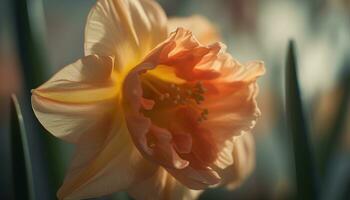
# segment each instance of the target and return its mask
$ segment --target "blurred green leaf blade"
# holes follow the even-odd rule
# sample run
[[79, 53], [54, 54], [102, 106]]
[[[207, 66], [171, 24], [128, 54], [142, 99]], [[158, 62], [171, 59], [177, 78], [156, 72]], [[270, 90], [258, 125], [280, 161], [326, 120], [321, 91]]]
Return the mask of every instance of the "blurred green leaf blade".
[[[45, 47], [45, 23], [43, 5], [42, 0], [13, 0], [12, 5], [14, 17], [14, 22], [16, 30], [17, 43], [22, 70], [25, 75], [24, 79], [26, 94], [26, 101], [24, 101], [24, 107], [30, 107], [30, 89], [36, 88], [45, 81], [46, 77], [45, 75], [49, 68], [47, 56], [47, 51]], [[39, 196], [45, 193], [51, 197], [49, 198], [55, 198], [55, 193], [61, 184], [64, 174], [64, 164], [62, 156], [60, 153], [60, 144], [54, 137], [46, 133], [46, 132], [38, 123], [34, 118], [34, 115], [31, 115], [30, 122], [34, 123], [34, 131], [30, 129], [28, 133], [30, 135], [38, 134], [40, 137], [31, 137], [30, 141], [40, 146], [43, 146], [44, 151], [40, 152], [41, 156], [36, 154], [32, 156], [44, 158], [39, 162], [35, 163], [35, 165], [40, 165], [44, 169], [41, 173], [41, 177], [37, 176], [35, 178], [36, 183], [48, 185], [48, 189], [37, 195]], [[32, 138], [37, 138], [36, 140]]]
[[338, 199], [343, 200], [349, 200], [350, 198], [350, 173], [348, 173], [346, 177], [345, 175], [345, 180], [346, 178], [344, 185], [343, 189], [344, 187], [344, 189], [343, 193], [342, 193], [340, 198]]
[[44, 46], [45, 27], [42, 0], [15, 0], [12, 2], [17, 38], [18, 42], [17, 42], [19, 53], [20, 58], [23, 68], [24, 74], [28, 75], [24, 77], [26, 86], [31, 89], [36, 87], [44, 81], [44, 75], [45, 67], [47, 64], [46, 56], [46, 52]]
[[295, 52], [295, 46], [293, 41], [290, 41], [288, 48], [286, 66], [286, 86], [285, 90], [286, 94], [286, 105], [287, 123], [292, 140], [293, 146], [294, 156], [296, 175], [296, 179], [298, 195], [298, 199], [306, 199], [310, 200], [319, 198], [318, 189], [318, 183], [316, 177], [316, 170], [309, 140], [310, 135], [308, 129], [306, 120], [304, 114], [299, 86], [297, 74], [297, 64]]
[[33, 181], [32, 168], [29, 149], [24, 123], [21, 111], [18, 101], [15, 95], [12, 95], [11, 108], [11, 141], [12, 163], [12, 173], [14, 189], [14, 195], [15, 199], [27, 199], [34, 200], [35, 198]]

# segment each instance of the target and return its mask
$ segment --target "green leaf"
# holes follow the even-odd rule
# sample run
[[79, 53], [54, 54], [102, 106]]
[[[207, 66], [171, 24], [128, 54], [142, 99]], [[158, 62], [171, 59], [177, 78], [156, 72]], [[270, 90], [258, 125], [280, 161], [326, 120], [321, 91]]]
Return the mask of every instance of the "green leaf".
[[44, 45], [45, 27], [42, 0], [12, 0], [16, 32], [18, 42], [17, 43], [19, 52], [19, 56], [23, 67], [25, 83], [27, 87], [34, 88], [36, 87], [44, 81], [44, 75], [45, 67], [47, 67], [46, 52]]
[[339, 199], [342, 200], [349, 200], [350, 198], [350, 175], [348, 172], [346, 177], [345, 175], [345, 180], [346, 178], [344, 185], [343, 189], [344, 189], [342, 194], [341, 195]]
[[14, 195], [15, 199], [27, 199], [34, 200], [34, 188], [33, 183], [32, 168], [28, 144], [27, 137], [24, 125], [23, 119], [18, 101], [15, 95], [12, 95], [11, 108], [11, 141], [12, 163], [13, 180], [14, 190]]
[[292, 140], [293, 145], [294, 157], [296, 173], [296, 178], [298, 195], [298, 199], [302, 199], [309, 200], [318, 199], [319, 196], [318, 191], [318, 183], [316, 179], [316, 170], [309, 140], [310, 135], [307, 126], [307, 124], [302, 106], [301, 96], [299, 86], [297, 74], [297, 64], [295, 52], [294, 42], [290, 41], [287, 55], [286, 70], [286, 86], [285, 90], [286, 92], [286, 105], [287, 123]]
[[[13, 0], [12, 3], [17, 40], [17, 44], [19, 52], [19, 56], [24, 77], [25, 89], [26, 89], [24, 105], [27, 108], [31, 107], [29, 103], [30, 101], [30, 90], [37, 87], [44, 82], [46, 78], [45, 73], [49, 67], [47, 60], [46, 51], [44, 43], [45, 33], [45, 24], [42, 0]], [[64, 160], [61, 153], [61, 147], [59, 141], [45, 131], [38, 123], [38, 121], [31, 118], [30, 122], [36, 123], [32, 126], [35, 128], [29, 130], [29, 135], [39, 134], [39, 137], [34, 137], [35, 143], [43, 147], [46, 151], [39, 152], [43, 155], [34, 155], [37, 157], [42, 157], [44, 162], [36, 163], [35, 164], [43, 166], [44, 170], [41, 172], [42, 176], [40, 177], [34, 177], [42, 183], [49, 185], [49, 191], [42, 191], [48, 193], [52, 198], [56, 198], [54, 192], [61, 185], [64, 174]]]

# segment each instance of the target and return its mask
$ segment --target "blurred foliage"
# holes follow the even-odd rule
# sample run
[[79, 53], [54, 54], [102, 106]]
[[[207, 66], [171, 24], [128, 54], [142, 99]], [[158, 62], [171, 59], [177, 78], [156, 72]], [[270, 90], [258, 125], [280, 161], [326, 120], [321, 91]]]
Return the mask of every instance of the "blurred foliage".
[[23, 118], [20, 107], [17, 97], [13, 95], [11, 103], [11, 140], [12, 160], [13, 191], [13, 195], [15, 199], [24, 199], [33, 200], [35, 199], [34, 192], [33, 183], [32, 166], [30, 156], [28, 143], [27, 138], [28, 137], [26, 133]]
[[[41, 0], [14, 0], [12, 3], [17, 39], [17, 44], [19, 53], [19, 57], [23, 73], [25, 74], [24, 79], [25, 83], [23, 101], [24, 106], [30, 109], [31, 107], [30, 100], [31, 96], [30, 89], [35, 88], [42, 84], [46, 78], [45, 75], [49, 67], [47, 60], [46, 49], [44, 44], [45, 32], [45, 25], [43, 9], [43, 5]], [[54, 137], [49, 134], [39, 125], [32, 112], [29, 112], [27, 116], [31, 118], [29, 119], [34, 125], [29, 134], [32, 135], [39, 135], [39, 137], [31, 137], [32, 143], [35, 145], [40, 145], [45, 150], [41, 152], [43, 159], [41, 164], [48, 173], [47, 178], [49, 180], [43, 180], [44, 184], [49, 185], [50, 191], [46, 191], [39, 193], [43, 196], [50, 196], [50, 198], [55, 198], [55, 194], [61, 183], [64, 176], [64, 170], [62, 157], [59, 153], [58, 141]], [[43, 195], [41, 194], [47, 193], [47, 195]]]
[[47, 62], [46, 51], [44, 47], [43, 41], [44, 35], [44, 28], [43, 7], [41, 0], [13, 0], [13, 11], [15, 18], [15, 24], [18, 41], [18, 48], [21, 61], [23, 68], [23, 73], [29, 75], [24, 77], [26, 86], [30, 88], [34, 88], [41, 84], [45, 81], [44, 72], [45, 74], [45, 66], [47, 69]]
[[296, 172], [297, 189], [298, 195], [297, 193], [298, 199], [319, 199], [319, 194], [318, 181], [316, 178], [317, 169], [315, 166], [310, 143], [310, 134], [308, 130], [306, 118], [305, 119], [302, 103], [297, 74], [297, 63], [294, 44], [292, 40], [289, 44], [286, 65], [286, 86], [285, 90], [286, 94], [286, 109], [288, 128], [289, 126], [293, 145], [295, 166]]

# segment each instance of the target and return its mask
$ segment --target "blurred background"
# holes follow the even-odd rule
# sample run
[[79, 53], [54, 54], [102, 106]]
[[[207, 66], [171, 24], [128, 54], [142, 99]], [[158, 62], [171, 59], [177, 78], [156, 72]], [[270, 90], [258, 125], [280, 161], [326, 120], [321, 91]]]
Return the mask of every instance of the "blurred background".
[[[286, 123], [284, 96], [284, 77], [287, 46], [289, 39], [294, 39], [296, 46], [296, 53], [299, 66], [298, 76], [306, 118], [310, 132], [311, 146], [317, 166], [318, 181], [320, 188], [320, 199], [350, 199], [350, 103], [349, 96], [350, 84], [349, 80], [350, 66], [350, 0], [345, 0], [158, 0], [169, 16], [189, 16], [195, 14], [204, 15], [217, 27], [228, 50], [234, 57], [243, 63], [250, 60], [264, 60], [268, 73], [260, 79], [260, 92], [258, 100], [262, 115], [254, 132], [256, 143], [256, 169], [244, 184], [234, 191], [219, 189], [208, 190], [201, 195], [200, 199], [296, 199], [295, 169], [291, 139]], [[55, 199], [54, 195], [62, 181], [69, 162], [72, 146], [55, 139], [50, 134], [45, 134], [33, 115], [30, 105], [30, 89], [35, 88], [59, 69], [83, 56], [83, 45], [85, 20], [94, 0], [33, 0], [28, 4], [31, 27], [31, 33], [35, 39], [26, 38], [23, 33], [26, 29], [26, 23], [19, 15], [23, 5], [17, 0], [0, 0], [0, 157], [0, 199], [13, 199], [14, 187], [10, 177], [14, 170], [11, 159], [9, 103], [11, 93], [16, 93], [19, 97], [27, 132], [33, 171], [33, 178], [37, 199]], [[125, 192], [102, 199], [127, 199]]]

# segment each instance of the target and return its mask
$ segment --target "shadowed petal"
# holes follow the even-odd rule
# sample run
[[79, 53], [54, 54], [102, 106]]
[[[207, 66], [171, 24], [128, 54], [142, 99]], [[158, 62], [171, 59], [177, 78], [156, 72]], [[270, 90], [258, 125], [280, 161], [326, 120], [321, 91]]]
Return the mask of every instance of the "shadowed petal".
[[112, 133], [105, 143], [92, 157], [85, 162], [79, 153], [86, 154], [86, 152], [81, 152], [84, 150], [84, 146], [78, 146], [72, 166], [64, 181], [63, 185], [58, 192], [59, 199], [81, 199], [97, 197], [128, 189], [132, 185], [136, 184], [153, 174], [156, 169], [154, 165], [144, 159], [132, 143], [130, 136], [125, 125], [123, 123], [110, 129], [110, 133]]
[[250, 132], [246, 132], [241, 135], [234, 138], [232, 153], [232, 156], [234, 160], [234, 164], [221, 171], [220, 175], [225, 178], [222, 183], [227, 186], [228, 189], [233, 189], [240, 185], [243, 181], [245, 179], [250, 175], [253, 170], [255, 166], [255, 144], [253, 136]]
[[135, 185], [128, 190], [128, 192], [131, 196], [137, 200], [191, 200], [196, 199], [202, 191], [200, 190], [192, 190], [187, 188], [180, 183], [174, 178], [163, 168], [159, 167], [155, 174], [151, 177]]
[[181, 183], [189, 188], [197, 190], [205, 189], [209, 187], [210, 186], [220, 183], [221, 179], [221, 178], [217, 172], [210, 168], [198, 169], [193, 169], [195, 168], [189, 166], [184, 169], [176, 170], [168, 168], [167, 167], [167, 171], [175, 177]]

